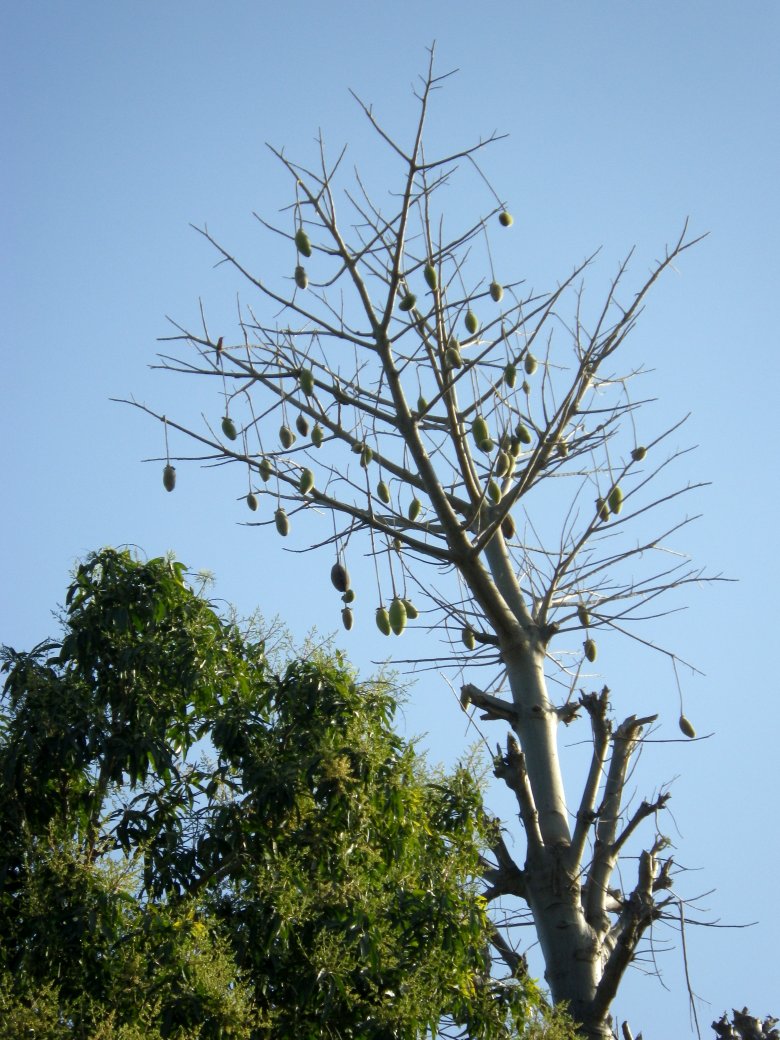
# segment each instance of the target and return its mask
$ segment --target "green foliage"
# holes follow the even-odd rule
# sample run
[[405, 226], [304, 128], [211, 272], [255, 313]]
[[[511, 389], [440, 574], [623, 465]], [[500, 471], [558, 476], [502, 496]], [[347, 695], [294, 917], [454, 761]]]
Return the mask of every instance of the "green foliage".
[[41, 644], [28, 654], [4, 650], [5, 683], [0, 720], [0, 1012], [11, 1036], [136, 1038], [419, 1037], [455, 1022], [473, 1037], [537, 1036], [539, 999], [529, 984], [491, 979], [489, 949], [491, 926], [475, 883], [486, 825], [479, 792], [468, 770], [434, 778], [415, 751], [392, 731], [395, 697], [387, 682], [358, 683], [341, 659], [307, 658], [273, 675], [260, 641], [238, 631], [186, 584], [184, 566], [161, 558], [140, 563], [127, 553], [104, 549], [80, 566], [67, 595], [62, 642]]

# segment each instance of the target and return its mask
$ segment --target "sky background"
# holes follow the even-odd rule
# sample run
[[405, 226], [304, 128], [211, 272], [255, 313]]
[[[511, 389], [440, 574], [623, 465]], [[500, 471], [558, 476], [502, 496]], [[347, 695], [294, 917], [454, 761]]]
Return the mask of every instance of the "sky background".
[[[778, 332], [777, 321], [779, 205], [780, 7], [774, 3], [687, 2], [406, 3], [101, 2], [7, 4], [0, 19], [4, 156], [0, 170], [2, 352], [0, 411], [3, 487], [0, 640], [22, 649], [57, 631], [53, 615], [76, 559], [104, 545], [135, 544], [151, 556], [171, 550], [192, 567], [215, 573], [214, 595], [247, 614], [257, 607], [286, 621], [299, 641], [312, 629], [338, 631], [338, 605], [327, 580], [330, 561], [286, 553], [271, 531], [240, 526], [247, 514], [236, 477], [182, 466], [175, 495], [164, 494], [160, 478], [161, 430], [138, 412], [108, 399], [130, 395], [174, 416], [197, 419], [193, 384], [150, 369], [168, 316], [195, 325], [200, 296], [216, 323], [230, 320], [240, 285], [188, 225], [204, 225], [262, 274], [277, 261], [251, 212], [273, 218], [289, 200], [289, 185], [264, 143], [269, 141], [305, 163], [314, 161], [317, 128], [386, 191], [390, 167], [348, 91], [374, 104], [391, 131], [408, 140], [415, 114], [411, 90], [435, 38], [439, 70], [461, 69], [436, 99], [431, 118], [431, 148], [458, 148], [496, 130], [509, 135], [486, 159], [487, 172], [517, 219], [501, 262], [536, 287], [551, 287], [597, 247], [603, 248], [588, 285], [597, 297], [623, 256], [636, 244], [632, 273], [637, 284], [689, 218], [692, 233], [711, 233], [658, 287], [632, 339], [633, 356], [653, 370], [646, 384], [659, 424], [692, 413], [679, 444], [698, 445], [679, 471], [682, 482], [712, 482], [686, 508], [703, 516], [685, 531], [684, 546], [699, 565], [739, 580], [688, 593], [669, 630], [674, 648], [706, 675], [683, 678], [686, 713], [710, 740], [677, 743], [678, 698], [669, 666], [631, 641], [611, 644], [603, 675], [627, 710], [661, 712], [660, 743], [647, 747], [637, 779], [638, 798], [674, 778], [671, 827], [678, 861], [691, 869], [681, 886], [724, 924], [760, 923], [750, 929], [688, 929], [688, 968], [704, 1026], [731, 1005], [780, 1014], [776, 956], [780, 911], [775, 874], [779, 853], [775, 664]], [[679, 941], [657, 960], [664, 982], [632, 970], [614, 1009], [646, 1037], [687, 1036], [690, 1026]], [[445, 682], [429, 672], [414, 685], [402, 721], [409, 733], [423, 733], [433, 759], [450, 761], [474, 739]], [[336, 640], [365, 675], [389, 653], [369, 611]], [[411, 635], [391, 648], [407, 657], [425, 644]]]

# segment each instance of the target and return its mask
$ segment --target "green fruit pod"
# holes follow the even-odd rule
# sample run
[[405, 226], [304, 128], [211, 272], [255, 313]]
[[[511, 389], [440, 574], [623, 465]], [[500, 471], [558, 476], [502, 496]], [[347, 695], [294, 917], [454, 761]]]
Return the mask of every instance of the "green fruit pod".
[[384, 481], [380, 481], [377, 487], [377, 496], [385, 505], [389, 505], [391, 500], [389, 488]]
[[410, 600], [406, 599], [402, 601], [406, 611], [406, 615], [409, 620], [416, 620], [419, 616], [419, 612]]
[[355, 599], [355, 593], [353, 589], [349, 588], [348, 587], [342, 597], [343, 602], [347, 605], [352, 603]]
[[352, 610], [348, 607], [344, 607], [341, 612], [342, 623], [346, 631], [350, 631], [352, 628], [354, 619]]
[[416, 296], [412, 293], [406, 293], [400, 301], [398, 306], [401, 311], [406, 312], [410, 311], [416, 305]]
[[474, 312], [470, 308], [466, 313], [464, 321], [466, 328], [470, 335], [475, 335], [479, 328], [479, 322]]
[[513, 217], [508, 211], [504, 210], [505, 211], [500, 212], [498, 216], [499, 223], [504, 227], [510, 227], [513, 223]]
[[589, 638], [583, 642], [584, 651], [586, 659], [591, 663], [595, 662], [597, 655], [597, 649], [595, 641]]
[[306, 258], [310, 258], [312, 254], [311, 244], [308, 236], [305, 230], [301, 227], [299, 227], [295, 234], [295, 242], [297, 250]]
[[460, 352], [456, 347], [450, 346], [445, 352], [445, 367], [450, 370], [462, 368], [463, 364]]
[[333, 566], [330, 573], [331, 581], [335, 589], [340, 593], [346, 593], [350, 587], [350, 579], [348, 571], [340, 562], [336, 562]]
[[521, 444], [530, 444], [532, 440], [531, 434], [527, 427], [523, 423], [519, 423], [516, 428], [516, 434], [517, 438]]
[[279, 439], [282, 446], [285, 450], [291, 448], [296, 439], [294, 434], [287, 425], [281, 425], [279, 432]]
[[385, 607], [377, 608], [375, 618], [377, 627], [384, 636], [389, 636], [391, 632], [391, 626], [388, 612]]
[[301, 473], [299, 481], [299, 490], [302, 495], [306, 495], [310, 493], [314, 487], [315, 483], [315, 478], [313, 473], [309, 468], [304, 468]]
[[388, 614], [391, 629], [396, 636], [400, 636], [406, 627], [407, 619], [407, 611], [403, 600], [396, 596], [391, 603]]
[[308, 277], [304, 267], [301, 265], [297, 265], [294, 272], [294, 279], [297, 287], [304, 290], [308, 287]]
[[499, 485], [496, 480], [492, 479], [488, 483], [487, 492], [490, 499], [493, 504], [498, 504], [501, 499], [501, 490]]
[[247, 506], [252, 512], [257, 511], [258, 507], [258, 501], [255, 495], [250, 492], [246, 497]]
[[175, 467], [170, 464], [166, 464], [163, 471], [163, 485], [166, 491], [171, 492], [174, 490], [176, 482], [176, 472]]
[[504, 291], [502, 286], [498, 283], [494, 281], [490, 285], [489, 289], [492, 300], [497, 303], [502, 300]]
[[604, 522], [608, 521], [610, 514], [610, 510], [607, 503], [604, 499], [600, 498], [596, 500], [596, 505], [599, 518]]
[[303, 393], [307, 396], [311, 396], [314, 392], [314, 377], [312, 371], [308, 369], [301, 369], [299, 376], [299, 384]]
[[679, 728], [685, 736], [691, 739], [695, 738], [696, 734], [695, 729], [689, 720], [682, 714], [681, 714], [678, 721]]
[[505, 367], [503, 376], [505, 384], [511, 389], [513, 389], [516, 383], [517, 369], [513, 363], [508, 363]]
[[462, 629], [461, 637], [463, 645], [470, 651], [475, 649], [476, 643], [475, 634], [472, 628], [467, 626]]
[[515, 436], [511, 438], [510, 444], [509, 451], [512, 457], [516, 460], [522, 452], [522, 446], [520, 440]]
[[373, 459], [373, 450], [368, 446], [364, 446], [361, 452], [360, 464], [362, 468], [367, 469]]
[[324, 436], [324, 432], [319, 424], [315, 424], [311, 433], [311, 441], [315, 448], [319, 448], [323, 442]]
[[263, 457], [258, 466], [258, 471], [263, 482], [268, 482], [272, 474], [272, 469], [270, 461], [267, 458]]
[[424, 270], [424, 277], [427, 284], [431, 291], [435, 292], [438, 287], [438, 279], [437, 272], [434, 266], [430, 263], [425, 265]]
[[419, 499], [415, 497], [412, 500], [409, 506], [408, 513], [408, 517], [410, 521], [415, 522], [421, 513], [422, 505]]
[[226, 415], [222, 420], [221, 426], [224, 436], [231, 441], [235, 441], [237, 438], [237, 431], [233, 420]]
[[474, 420], [472, 424], [471, 430], [473, 438], [476, 444], [481, 447], [483, 442], [490, 439], [489, 429], [486, 420], [481, 416], [477, 416]]
[[621, 512], [623, 501], [623, 492], [619, 485], [616, 485], [610, 493], [608, 498], [607, 503], [611, 512], [617, 515]]
[[590, 615], [584, 604], [579, 604], [577, 608], [577, 615], [581, 625], [586, 628], [590, 626]]
[[418, 413], [422, 414], [427, 411], [428, 405], [426, 398], [422, 394], [418, 398], [417, 407]]
[[504, 451], [500, 451], [496, 459], [495, 466], [495, 473], [498, 478], [503, 478], [509, 473], [512, 466], [512, 461], [509, 454]]
[[296, 419], [296, 430], [304, 437], [308, 435], [309, 431], [309, 422], [303, 414], [299, 414]]
[[645, 458], [647, 453], [647, 449], [643, 446], [637, 446], [632, 450], [631, 455], [633, 461], [637, 462], [641, 461]]
[[283, 507], [279, 507], [275, 512], [275, 523], [277, 531], [282, 537], [286, 537], [289, 533], [290, 527], [289, 520]]
[[503, 537], [507, 540], [511, 540], [514, 536], [516, 532], [515, 522], [511, 514], [507, 514], [503, 519], [501, 523], [501, 529]]
[[532, 354], [528, 353], [525, 357], [524, 362], [524, 369], [527, 375], [533, 375], [536, 371], [538, 367], [538, 361]]

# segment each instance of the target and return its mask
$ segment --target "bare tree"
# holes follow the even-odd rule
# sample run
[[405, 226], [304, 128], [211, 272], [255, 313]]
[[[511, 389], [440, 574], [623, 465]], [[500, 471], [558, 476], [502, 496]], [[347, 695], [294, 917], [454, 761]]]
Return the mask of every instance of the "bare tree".
[[[599, 307], [588, 307], [581, 282], [587, 259], [550, 292], [537, 293], [502, 278], [491, 260], [489, 233], [508, 234], [513, 219], [480, 170], [480, 154], [497, 136], [442, 157], [429, 157], [423, 143], [431, 94], [447, 78], [435, 74], [432, 60], [417, 92], [418, 118], [408, 147], [389, 135], [368, 106], [357, 99], [397, 172], [394, 191], [379, 202], [357, 174], [341, 188], [343, 152], [330, 164], [321, 140], [316, 170], [304, 168], [271, 149], [290, 176], [294, 198], [278, 226], [261, 222], [290, 245], [289, 290], [253, 273], [203, 228], [221, 259], [242, 275], [265, 308], [239, 304], [237, 337], [211, 335], [204, 315], [198, 332], [176, 325], [177, 355], [161, 354], [162, 368], [214, 380], [226, 397], [221, 429], [188, 426], [135, 401], [131, 402], [166, 425], [165, 487], [172, 491], [176, 473], [166, 446], [169, 427], [201, 444], [195, 459], [236, 464], [249, 474], [248, 506], [285, 536], [301, 512], [331, 513], [334, 521], [314, 548], [331, 547], [332, 580], [343, 597], [344, 627], [352, 625], [353, 596], [347, 567], [352, 539], [365, 535], [384, 589], [375, 617], [382, 632], [400, 634], [410, 619], [450, 636], [450, 652], [436, 666], [487, 670], [488, 682], [462, 684], [461, 705], [511, 729], [494, 769], [516, 797], [525, 840], [525, 860], [517, 862], [497, 825], [493, 855], [483, 866], [488, 900], [516, 897], [532, 919], [553, 1001], [567, 1002], [585, 1037], [611, 1037], [610, 1005], [647, 929], [661, 917], [681, 920], [681, 903], [672, 890], [675, 870], [658, 823], [638, 857], [624, 855], [643, 821], [657, 821], [670, 795], [664, 789], [632, 808], [625, 792], [630, 769], [655, 714], [632, 714], [616, 725], [610, 714], [609, 689], [585, 693], [583, 673], [596, 658], [599, 633], [612, 628], [651, 646], [651, 639], [631, 629], [660, 595], [703, 579], [667, 542], [690, 518], [663, 523], [668, 508], [695, 485], [658, 492], [658, 478], [682, 452], [664, 446], [677, 425], [640, 440], [633, 386], [641, 367], [620, 369], [618, 356], [655, 282], [695, 241], [685, 229], [636, 289], [625, 290], [628, 260], [620, 265]], [[441, 189], [469, 169], [484, 187], [489, 206], [472, 223], [451, 230], [439, 209]], [[582, 790], [566, 792], [559, 757], [560, 728], [585, 715], [593, 752]], [[511, 932], [496, 928], [496, 953], [516, 975], [525, 963]], [[695, 737], [691, 723], [681, 714], [682, 733]]]

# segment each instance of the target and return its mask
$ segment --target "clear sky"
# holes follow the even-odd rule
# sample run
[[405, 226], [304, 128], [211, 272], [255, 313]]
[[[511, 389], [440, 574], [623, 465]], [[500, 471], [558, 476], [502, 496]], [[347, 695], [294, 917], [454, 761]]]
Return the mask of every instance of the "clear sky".
[[[57, 629], [52, 615], [75, 559], [102, 545], [134, 543], [151, 555], [171, 549], [190, 566], [216, 574], [215, 595], [247, 612], [280, 613], [300, 640], [311, 627], [336, 632], [338, 617], [325, 560], [284, 553], [271, 532], [238, 526], [247, 516], [240, 489], [223, 475], [182, 467], [174, 496], [161, 488], [159, 464], [140, 461], [162, 453], [159, 427], [108, 399], [129, 394], [189, 420], [191, 385], [149, 370], [170, 316], [194, 323], [200, 295], [219, 317], [232, 314], [238, 285], [188, 226], [204, 224], [262, 271], [268, 261], [252, 210], [274, 218], [287, 187], [264, 142], [310, 163], [317, 129], [381, 184], [383, 161], [347, 89], [374, 103], [394, 132], [407, 135], [414, 115], [410, 89], [435, 38], [441, 69], [461, 69], [435, 101], [432, 144], [459, 147], [495, 130], [510, 135], [488, 158], [489, 175], [516, 215], [514, 270], [536, 287], [548, 287], [600, 245], [594, 293], [634, 244], [637, 282], [689, 218], [693, 233], [711, 233], [654, 292], [630, 348], [653, 370], [647, 386], [662, 419], [692, 413], [683, 442], [700, 446], [685, 461], [681, 479], [713, 482], [688, 506], [703, 517], [686, 531], [685, 547], [697, 562], [739, 581], [692, 592], [671, 627], [674, 648], [706, 674], [684, 682], [687, 712], [707, 741], [651, 745], [644, 754], [638, 798], [676, 777], [671, 805], [677, 861], [692, 869], [681, 885], [724, 924], [760, 923], [746, 930], [689, 929], [688, 965], [703, 1024], [733, 1005], [780, 1014], [776, 951], [780, 914], [776, 877], [778, 854], [777, 676], [774, 671], [777, 495], [778, 298], [780, 9], [775, 2], [525, 2], [267, 3], [190, 1], [6, 4], [0, 25], [4, 157], [0, 169], [2, 258], [2, 575], [0, 640], [26, 648]], [[680, 946], [658, 933], [660, 981], [634, 970], [615, 1008], [648, 1038], [688, 1035], [689, 1023]], [[663, 736], [676, 738], [677, 698], [670, 672], [634, 643], [615, 647], [604, 677], [636, 711], [660, 710]], [[433, 757], [449, 759], [472, 739], [445, 683], [429, 672], [414, 686], [404, 720], [410, 732], [424, 732]], [[369, 616], [337, 641], [365, 673], [389, 651]], [[413, 653], [414, 635], [391, 649]]]

